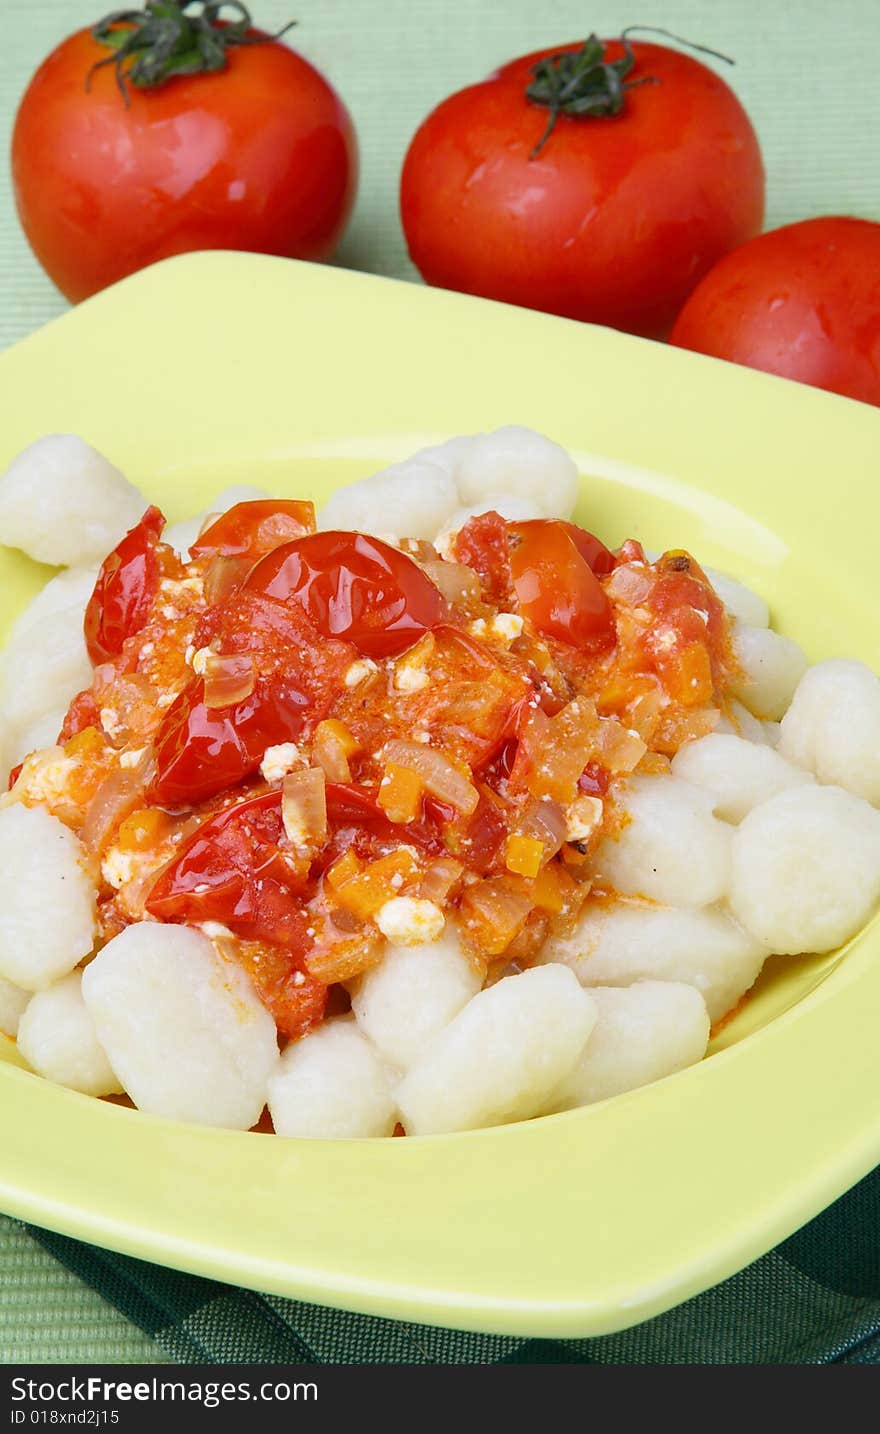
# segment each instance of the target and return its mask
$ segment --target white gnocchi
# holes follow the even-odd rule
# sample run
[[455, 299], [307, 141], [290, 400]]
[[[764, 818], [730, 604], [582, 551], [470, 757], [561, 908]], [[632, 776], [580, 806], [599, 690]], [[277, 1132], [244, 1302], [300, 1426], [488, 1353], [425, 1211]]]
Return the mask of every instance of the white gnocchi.
[[94, 1023], [82, 997], [82, 972], [74, 971], [60, 981], [33, 996], [21, 1018], [18, 1033], [18, 1047], [33, 1070], [46, 1078], [85, 1094], [99, 1097], [123, 1092], [122, 1088], [97, 1037]]
[[602, 841], [594, 860], [597, 878], [622, 895], [644, 897], [664, 904], [692, 907], [706, 906], [723, 898], [729, 886], [731, 830], [713, 815], [713, 798], [702, 789], [668, 775], [645, 775], [631, 777], [618, 798], [623, 817], [620, 830]]
[[29, 991], [42, 990], [72, 970], [92, 950], [95, 933], [95, 886], [85, 870], [84, 852], [75, 834], [43, 808], [13, 804], [0, 809], [0, 976]]
[[759, 745], [737, 736], [713, 733], [681, 746], [672, 763], [673, 774], [706, 791], [713, 797], [715, 814], [730, 823], [738, 823], [756, 806], [782, 790], [810, 783], [812, 774], [792, 764], [768, 745]]
[[394, 1072], [386, 1065], [351, 1017], [340, 1017], [325, 1022], [320, 1028], [288, 1046], [269, 1082], [269, 1107], [276, 1133], [280, 1136], [325, 1139], [390, 1137], [398, 1118], [393, 1092]]

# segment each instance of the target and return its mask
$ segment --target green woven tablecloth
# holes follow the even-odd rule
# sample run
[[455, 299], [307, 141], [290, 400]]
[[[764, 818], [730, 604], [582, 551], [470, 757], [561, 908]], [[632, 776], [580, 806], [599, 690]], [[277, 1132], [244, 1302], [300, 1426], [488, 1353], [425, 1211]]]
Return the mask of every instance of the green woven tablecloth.
[[[737, 57], [737, 68], [728, 74], [758, 130], [768, 174], [767, 227], [819, 213], [854, 213], [880, 219], [880, 114], [876, 79], [880, 58], [876, 0], [679, 0], [602, 0], [587, 6], [577, 0], [324, 0], [253, 0], [252, 11], [267, 29], [295, 16], [300, 22], [290, 41], [328, 74], [351, 107], [361, 142], [362, 176], [357, 209], [338, 258], [344, 265], [413, 278], [397, 218], [397, 176], [407, 142], [419, 121], [441, 97], [526, 49], [581, 38], [589, 29], [612, 35], [631, 22], [661, 25]], [[798, 1235], [722, 1287], [633, 1332], [598, 1340], [568, 1343], [494, 1340], [355, 1317], [233, 1291], [114, 1257], [0, 1220], [0, 1362], [266, 1361], [387, 1362], [585, 1361], [590, 1362], [880, 1362], [880, 1174], [875, 1174]], [[33, 259], [17, 226], [5, 159], [16, 102], [33, 68], [64, 34], [99, 17], [102, 0], [0, 0], [4, 36], [0, 54], [0, 349], [62, 312], [64, 304]]]

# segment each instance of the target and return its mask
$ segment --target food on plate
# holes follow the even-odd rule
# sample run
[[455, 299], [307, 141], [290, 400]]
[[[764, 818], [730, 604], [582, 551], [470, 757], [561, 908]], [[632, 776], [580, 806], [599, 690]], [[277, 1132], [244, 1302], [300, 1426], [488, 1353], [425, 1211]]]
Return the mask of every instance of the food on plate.
[[681, 310], [670, 335], [673, 344], [795, 380], [875, 405], [880, 405], [880, 353], [876, 337], [880, 320], [880, 223], [852, 217], [822, 217], [801, 221], [758, 236], [720, 260], [703, 278]]
[[[549, 438], [515, 426], [437, 444], [336, 492], [317, 518], [310, 501], [228, 488], [196, 519], [171, 526], [148, 500], [96, 570], [89, 523], [101, 520], [93, 473], [112, 473], [108, 509], [129, 486], [105, 461], [79, 462], [84, 446], [59, 438], [73, 474], [64, 512], [67, 571], [55, 575], [14, 624], [2, 671], [0, 727], [10, 788], [0, 800], [0, 1024], [36, 1072], [88, 1095], [119, 1093], [154, 1115], [240, 1130], [269, 1122], [280, 1137], [359, 1138], [456, 1132], [566, 1110], [631, 1090], [700, 1061], [715, 1026], [748, 995], [768, 955], [830, 951], [857, 933], [880, 899], [880, 680], [861, 663], [841, 658], [811, 666], [796, 642], [773, 631], [762, 597], [679, 549], [651, 556], [631, 538], [613, 548], [571, 519], [579, 481], [571, 457]], [[52, 515], [1, 532], [32, 552], [51, 538]], [[12, 494], [40, 448], [13, 461]], [[0, 513], [11, 483], [0, 476]]]
[[[158, 260], [193, 250], [246, 250], [313, 260], [328, 258], [341, 236], [353, 204], [357, 180], [357, 145], [351, 117], [338, 94], [316, 68], [276, 37], [253, 28], [247, 7], [148, 0], [142, 9], [120, 10], [66, 38], [39, 67], [21, 99], [12, 135], [12, 171], [17, 208], [25, 234], [38, 260], [66, 297], [75, 302]], [[218, 12], [232, 8], [231, 18], [218, 19]]]
[[759, 146], [749, 118], [725, 80], [696, 58], [663, 45], [628, 39], [634, 27], [619, 39], [587, 41], [534, 52], [503, 65], [489, 77], [448, 97], [422, 122], [406, 153], [400, 184], [401, 217], [411, 258], [428, 283], [651, 336], [665, 335], [689, 293], [718, 260], [759, 232], [763, 220], [764, 174]]

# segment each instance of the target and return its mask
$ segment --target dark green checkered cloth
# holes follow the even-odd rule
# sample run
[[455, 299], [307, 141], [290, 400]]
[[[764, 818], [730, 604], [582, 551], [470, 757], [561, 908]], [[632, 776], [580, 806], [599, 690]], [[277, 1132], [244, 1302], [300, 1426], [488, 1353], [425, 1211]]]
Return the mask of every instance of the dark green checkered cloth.
[[880, 1168], [811, 1223], [738, 1275], [670, 1312], [627, 1331], [600, 1338], [564, 1341], [484, 1336], [357, 1315], [236, 1289], [110, 1253], [37, 1229], [31, 1235], [147, 1333], [176, 1363], [213, 1364], [249, 1363], [390, 1364], [598, 1363], [603, 1364], [880, 1363]]

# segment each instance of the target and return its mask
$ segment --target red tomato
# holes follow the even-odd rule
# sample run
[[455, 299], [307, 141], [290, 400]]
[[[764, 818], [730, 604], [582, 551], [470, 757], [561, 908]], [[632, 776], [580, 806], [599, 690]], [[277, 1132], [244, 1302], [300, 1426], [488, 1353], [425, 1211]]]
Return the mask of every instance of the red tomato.
[[493, 510], [470, 519], [455, 537], [454, 557], [460, 563], [472, 568], [478, 574], [484, 595], [492, 602], [505, 602], [510, 597], [510, 578], [507, 522]]
[[589, 652], [605, 651], [614, 644], [616, 635], [612, 609], [595, 573], [608, 573], [614, 566], [614, 556], [593, 536], [571, 524], [553, 520], [535, 520], [511, 525], [510, 568], [519, 611], [539, 632]]
[[311, 946], [307, 932], [308, 920], [292, 898], [300, 892], [302, 882], [285, 860], [280, 848], [285, 839], [281, 811], [282, 793], [277, 790], [237, 804], [204, 822], [157, 880], [146, 901], [146, 911], [164, 921], [198, 923], [217, 920], [245, 939], [267, 941], [283, 945], [302, 957]]
[[670, 336], [673, 344], [769, 372], [880, 406], [880, 224], [856, 218], [830, 217], [802, 221], [762, 235], [723, 259], [702, 281], [682, 310]]
[[309, 501], [269, 499], [243, 502], [232, 507], [201, 533], [189, 550], [193, 559], [214, 556], [245, 558], [255, 561], [275, 548], [296, 538], [315, 531], [314, 505]]
[[127, 534], [104, 562], [85, 613], [84, 630], [88, 653], [94, 665], [111, 660], [121, 653], [125, 640], [142, 628], [148, 617], [159, 588], [160, 575], [157, 550], [166, 521], [159, 509], [151, 505], [138, 525]]
[[409, 557], [377, 539], [361, 534], [331, 531], [314, 534], [276, 549], [257, 564], [245, 580], [244, 590], [264, 595], [281, 604], [301, 606], [322, 636], [344, 639], [368, 657], [386, 657], [403, 651], [443, 618], [446, 606], [438, 589]]
[[221, 655], [248, 654], [254, 662], [255, 682], [252, 694], [228, 706], [208, 707], [205, 703], [205, 685], [199, 678], [190, 683], [166, 712], [156, 738], [157, 773], [150, 794], [150, 799], [176, 806], [193, 804], [243, 780], [258, 768], [267, 747], [297, 739], [325, 715], [355, 654], [351, 645], [320, 638], [300, 607], [286, 608], [253, 592], [237, 592], [202, 616], [195, 638], [201, 646], [213, 644]]
[[204, 682], [198, 677], [177, 698], [166, 713], [156, 739], [156, 775], [147, 795], [149, 801], [176, 806], [192, 805], [238, 783], [258, 768], [268, 747], [295, 740], [301, 734], [310, 710], [310, 698], [292, 673], [285, 681], [259, 678], [252, 695], [227, 707], [208, 708], [204, 701]]
[[[30, 245], [53, 281], [74, 302], [160, 259], [192, 250], [239, 249], [310, 259], [328, 258], [340, 237], [354, 200], [357, 165], [356, 139], [350, 116], [338, 95], [315, 68], [289, 48], [268, 38], [226, 51], [226, 67], [212, 73], [179, 74], [150, 89], [127, 83], [127, 101], [120, 91], [112, 64], [92, 69], [115, 54], [85, 29], [70, 36], [45, 60], [29, 84], [18, 110], [12, 141], [12, 166], [18, 212]], [[231, 27], [213, 27], [212, 43], [226, 44]], [[193, 32], [199, 17], [175, 21]]]
[[[551, 111], [525, 97], [535, 64], [561, 50], [543, 50], [507, 63], [485, 81], [452, 95], [428, 116], [410, 144], [401, 178], [401, 214], [411, 257], [429, 283], [648, 335], [665, 333], [685, 298], [715, 261], [759, 231], [763, 219], [764, 177], [760, 150], [749, 119], [732, 91], [717, 74], [691, 57], [657, 44], [633, 43], [635, 63], [620, 113], [576, 117], [561, 113], [548, 140], [533, 158]], [[605, 62], [617, 62], [625, 52], [620, 40], [605, 41]], [[562, 48], [569, 55], [581, 48], [571, 44]]]

